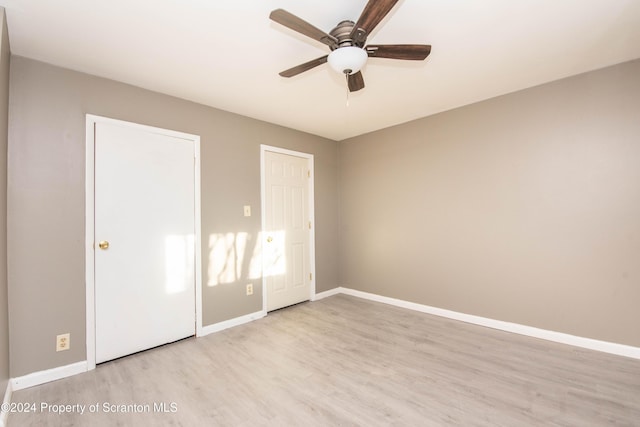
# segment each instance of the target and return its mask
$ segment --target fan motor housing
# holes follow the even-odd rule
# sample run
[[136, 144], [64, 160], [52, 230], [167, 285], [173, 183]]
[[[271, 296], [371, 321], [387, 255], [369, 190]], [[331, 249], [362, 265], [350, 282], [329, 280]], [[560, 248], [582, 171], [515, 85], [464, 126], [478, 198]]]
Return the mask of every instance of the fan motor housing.
[[331, 30], [329, 34], [334, 37], [338, 40], [338, 46], [332, 50], [342, 47], [349, 46], [354, 46], [353, 40], [351, 37], [351, 33], [356, 23], [350, 20], [344, 20], [339, 23], [336, 27]]

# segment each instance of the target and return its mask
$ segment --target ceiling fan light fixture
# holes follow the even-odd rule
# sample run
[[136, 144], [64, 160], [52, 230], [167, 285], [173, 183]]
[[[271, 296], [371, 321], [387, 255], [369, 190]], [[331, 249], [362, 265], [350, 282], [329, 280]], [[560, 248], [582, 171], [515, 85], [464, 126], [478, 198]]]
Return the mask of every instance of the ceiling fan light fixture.
[[345, 46], [334, 50], [329, 54], [327, 60], [330, 66], [336, 71], [342, 74], [356, 74], [364, 65], [368, 57], [367, 53], [363, 48], [352, 46]]

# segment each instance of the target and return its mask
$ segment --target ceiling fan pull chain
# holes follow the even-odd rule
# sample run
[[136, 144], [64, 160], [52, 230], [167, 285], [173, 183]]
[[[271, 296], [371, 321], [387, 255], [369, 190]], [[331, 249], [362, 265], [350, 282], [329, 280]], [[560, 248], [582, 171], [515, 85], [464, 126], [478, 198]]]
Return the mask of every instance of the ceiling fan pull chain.
[[348, 109], [349, 105], [349, 97], [350, 91], [348, 86], [349, 74], [347, 73], [345, 73], [346, 83], [347, 83], [346, 88], [346, 106]]

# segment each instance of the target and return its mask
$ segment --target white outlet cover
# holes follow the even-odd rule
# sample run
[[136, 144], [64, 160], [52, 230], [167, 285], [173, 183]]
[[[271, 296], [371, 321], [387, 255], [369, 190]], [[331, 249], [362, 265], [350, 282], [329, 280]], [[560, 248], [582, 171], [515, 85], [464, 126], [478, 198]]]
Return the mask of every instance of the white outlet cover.
[[66, 334], [57, 335], [56, 338], [56, 351], [62, 351], [69, 350], [70, 348], [70, 333], [64, 333]]

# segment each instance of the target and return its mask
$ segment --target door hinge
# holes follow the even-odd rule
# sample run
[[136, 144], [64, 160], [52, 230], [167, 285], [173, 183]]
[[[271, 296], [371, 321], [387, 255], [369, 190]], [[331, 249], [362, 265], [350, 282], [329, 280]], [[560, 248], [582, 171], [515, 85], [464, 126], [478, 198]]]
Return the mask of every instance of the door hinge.
[[312, 273], [310, 273], [309, 276], [309, 280], [312, 281]]
[[310, 170], [308, 170], [308, 178], [310, 178], [311, 177], [310, 172]]
[[310, 220], [308, 224], [310, 230], [312, 227], [311, 222]]

